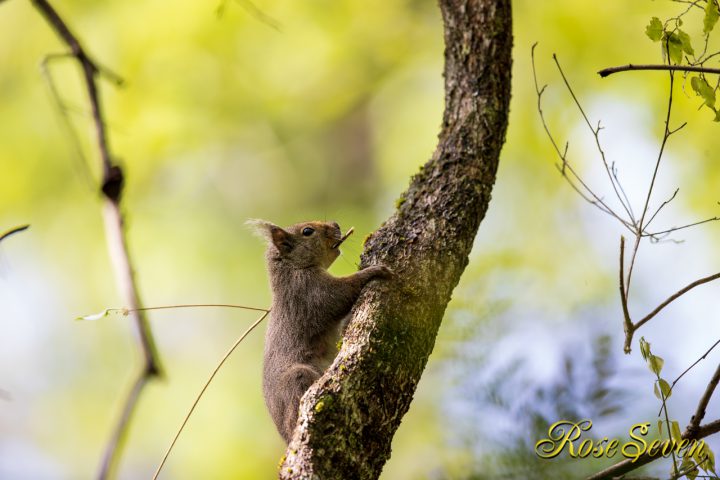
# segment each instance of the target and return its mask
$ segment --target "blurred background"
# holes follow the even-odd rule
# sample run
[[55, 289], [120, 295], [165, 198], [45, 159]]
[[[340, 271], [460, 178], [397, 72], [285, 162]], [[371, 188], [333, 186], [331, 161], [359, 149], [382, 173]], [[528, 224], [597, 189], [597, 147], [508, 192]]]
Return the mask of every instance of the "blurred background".
[[[311, 219], [335, 220], [356, 230], [330, 271], [339, 276], [355, 270], [364, 237], [388, 217], [410, 177], [433, 152], [442, 112], [442, 24], [434, 0], [265, 1], [194, 2], [57, 0], [53, 3], [97, 60], [128, 80], [125, 89], [101, 84], [112, 150], [127, 173], [124, 201], [130, 247], [145, 304], [232, 303], [263, 307], [270, 303], [261, 243], [243, 224], [247, 218], [265, 218], [283, 225]], [[636, 209], [641, 208], [661, 138], [668, 81], [663, 73], [625, 73], [600, 80], [597, 69], [628, 63], [660, 63], [659, 47], [643, 34], [650, 17], [678, 14], [678, 3], [616, 0], [602, 3], [513, 1], [515, 45], [510, 125], [489, 212], [480, 229], [470, 263], [453, 297], [413, 405], [396, 435], [384, 479], [578, 478], [613, 462], [608, 460], [537, 459], [533, 447], [555, 420], [592, 418], [594, 435], [625, 438], [633, 423], [656, 422], [659, 403], [652, 394], [653, 378], [634, 343], [632, 355], [622, 355], [622, 324], [616, 283], [620, 226], [580, 199], [556, 171], [554, 153], [538, 119], [529, 47], [537, 41], [536, 61], [541, 83], [550, 83], [543, 105], [549, 125], [561, 143], [570, 139], [570, 158], [600, 196], [611, 197], [591, 136], [561, 82], [550, 55], [556, 53], [589, 115], [606, 126], [600, 136]], [[133, 326], [122, 315], [80, 323], [73, 318], [121, 306], [105, 245], [91, 120], [78, 69], [70, 60], [54, 60], [49, 66], [80, 140], [76, 145], [64, 127], [38, 65], [46, 55], [66, 50], [29, 2], [8, 0], [0, 4], [0, 231], [29, 222], [31, 229], [4, 240], [0, 250], [0, 479], [92, 479], [127, 389], [141, 363]], [[273, 478], [284, 447], [263, 405], [260, 389], [263, 327], [248, 337], [211, 385], [164, 468], [164, 478]], [[198, 392], [220, 357], [256, 316], [251, 312], [223, 309], [152, 311], [150, 319], [167, 377], [144, 390], [118, 472], [121, 479], [149, 478]], [[666, 228], [718, 214], [720, 195], [719, 129], [690, 88], [677, 81], [674, 123], [689, 122], [672, 140], [659, 176], [655, 207], [679, 186], [680, 193], [655, 226]], [[720, 270], [719, 225], [711, 224], [674, 236], [684, 242], [642, 246], [635, 271], [631, 311], [637, 319], [683, 285]], [[639, 331], [665, 361], [664, 377], [673, 380], [719, 338], [717, 283], [698, 288]], [[720, 356], [716, 351], [681, 381], [669, 403], [670, 413], [684, 428]], [[687, 17], [688, 31], [697, 34], [702, 17]], [[669, 462], [656, 462], [649, 472], [669, 472]], [[707, 420], [717, 419], [718, 400], [711, 401]]]

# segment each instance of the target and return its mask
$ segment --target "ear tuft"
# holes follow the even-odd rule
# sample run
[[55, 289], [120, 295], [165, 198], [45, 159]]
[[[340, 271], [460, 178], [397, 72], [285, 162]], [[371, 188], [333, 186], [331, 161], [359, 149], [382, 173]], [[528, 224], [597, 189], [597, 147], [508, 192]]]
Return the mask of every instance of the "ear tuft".
[[250, 227], [255, 234], [267, 241], [272, 241], [272, 230], [279, 227], [268, 221], [260, 219], [248, 219], [244, 224]]
[[293, 249], [295, 242], [291, 234], [274, 224], [268, 221], [259, 219], [250, 219], [245, 222], [245, 224], [251, 227], [255, 233], [268, 242], [273, 244], [282, 253], [288, 253]]

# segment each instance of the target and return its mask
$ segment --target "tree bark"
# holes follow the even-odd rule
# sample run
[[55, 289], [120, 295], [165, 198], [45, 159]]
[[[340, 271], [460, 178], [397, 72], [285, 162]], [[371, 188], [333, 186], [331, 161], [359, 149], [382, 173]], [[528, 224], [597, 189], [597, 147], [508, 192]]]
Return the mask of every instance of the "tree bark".
[[487, 210], [496, 173], [500, 151], [504, 142], [509, 109], [512, 37], [510, 0], [440, 0], [445, 30], [445, 111], [438, 145], [432, 157], [412, 179], [409, 188], [400, 198], [396, 212], [367, 240], [361, 260], [362, 267], [382, 263], [393, 269], [397, 276], [390, 282], [373, 282], [364, 292], [356, 304], [339, 354], [329, 369], [308, 391], [301, 402], [299, 423], [280, 468], [281, 479], [377, 479], [390, 454], [392, 438], [408, 408], [433, 346], [445, 309], [465, 267], [479, 226]]

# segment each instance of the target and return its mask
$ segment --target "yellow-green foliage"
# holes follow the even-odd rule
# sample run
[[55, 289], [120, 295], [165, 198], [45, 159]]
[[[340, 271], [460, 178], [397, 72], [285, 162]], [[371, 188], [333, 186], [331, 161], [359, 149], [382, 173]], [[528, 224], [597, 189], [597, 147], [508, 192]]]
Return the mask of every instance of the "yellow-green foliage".
[[[247, 218], [267, 218], [284, 225], [311, 218], [337, 220], [344, 228], [355, 226], [358, 234], [349, 239], [332, 273], [345, 274], [355, 270], [362, 238], [391, 213], [409, 179], [432, 154], [442, 117], [442, 28], [436, 2], [428, 0], [254, 1], [254, 5], [280, 26], [276, 29], [261, 20], [244, 1], [227, 1], [220, 19], [214, 2], [188, 1], [57, 0], [53, 2], [97, 61], [125, 77], [126, 88], [100, 84], [112, 150], [127, 175], [124, 200], [129, 240], [144, 301], [148, 306], [187, 303], [239, 303], [264, 307], [270, 303], [260, 242], [242, 226]], [[108, 258], [97, 191], [98, 162], [87, 103], [77, 67], [67, 59], [54, 60], [49, 66], [78, 135], [82, 161], [54, 109], [38, 67], [45, 55], [67, 51], [28, 1], [5, 0], [0, 11], [0, 231], [28, 222], [33, 226], [0, 245], [0, 387], [16, 400], [0, 403], [0, 465], [12, 464], [11, 451], [29, 478], [91, 478], [138, 363], [133, 327], [125, 317], [113, 315], [96, 322], [72, 322], [79, 316], [123, 306]], [[615, 274], [583, 248], [589, 236], [573, 218], [580, 202], [553, 169], [552, 153], [537, 120], [529, 66], [530, 44], [540, 40], [538, 68], [554, 84], [546, 99], [549, 120], [563, 139], [572, 133], [579, 120], [552, 73], [549, 52], [557, 52], [589, 106], [618, 101], [647, 121], [646, 136], [660, 133], [664, 84], [650, 76], [630, 75], [601, 81], [593, 72], [601, 67], [658, 58], [658, 51], [643, 31], [649, 17], [665, 15], [659, 2], [550, 2], [514, 1], [515, 56], [510, 126], [488, 219], [457, 296], [482, 306], [494, 292], [476, 284], [490, 271], [503, 271], [524, 287], [517, 297], [528, 309], [595, 301], [615, 295]], [[164, 470], [167, 478], [272, 478], [283, 448], [260, 395], [262, 331], [257, 331], [238, 349], [202, 400]], [[150, 385], [142, 396], [120, 467], [120, 478], [148, 478], [209, 372], [227, 348], [256, 316], [231, 309], [156, 311], [150, 317], [168, 378]], [[411, 479], [443, 466], [455, 472], [468, 462], [468, 453], [448, 442], [442, 415], [443, 376], [431, 367], [396, 438], [384, 478]], [[717, 200], [720, 166], [714, 157], [720, 139], [710, 121], [698, 121], [678, 146], [683, 162], [674, 168], [691, 210]], [[678, 99], [678, 115], [694, 116], [697, 102]], [[448, 348], [440, 331], [439, 352]]]

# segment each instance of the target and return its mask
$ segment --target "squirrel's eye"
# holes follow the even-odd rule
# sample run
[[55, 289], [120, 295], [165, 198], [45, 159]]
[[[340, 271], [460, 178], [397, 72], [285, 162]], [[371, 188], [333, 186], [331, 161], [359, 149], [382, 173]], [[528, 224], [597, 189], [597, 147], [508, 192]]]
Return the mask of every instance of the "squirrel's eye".
[[315, 230], [313, 228], [309, 227], [305, 227], [302, 231], [302, 235], [305, 236], [309, 236], [313, 234]]

